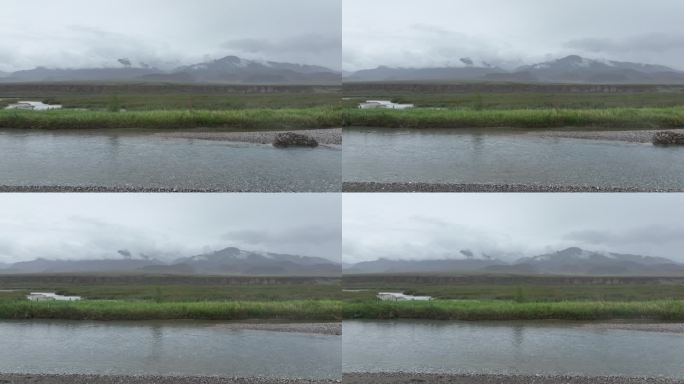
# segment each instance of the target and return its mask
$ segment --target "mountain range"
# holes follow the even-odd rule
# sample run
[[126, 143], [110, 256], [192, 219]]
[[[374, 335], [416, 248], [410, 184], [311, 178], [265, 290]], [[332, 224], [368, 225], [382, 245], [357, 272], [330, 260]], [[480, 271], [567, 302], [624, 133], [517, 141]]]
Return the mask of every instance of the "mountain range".
[[483, 64], [479, 66], [473, 64], [460, 67], [408, 68], [396, 68], [384, 66], [344, 74], [344, 81], [357, 82], [427, 81], [490, 81], [513, 82], [575, 83], [618, 84], [684, 84], [684, 72], [665, 66], [616, 61], [590, 59], [575, 55], [571, 55], [559, 59], [531, 65], [526, 65], [510, 70], [506, 70], [499, 67]]
[[264, 252], [245, 251], [234, 247], [228, 247], [214, 252], [176, 259], [168, 262], [148, 257], [133, 259], [127, 251], [121, 251], [120, 254], [129, 256], [118, 259], [66, 260], [51, 260], [43, 258], [10, 264], [0, 265], [0, 273], [9, 274], [75, 273], [114, 273], [183, 274], [218, 275], [293, 276], [319, 276], [340, 275], [341, 265], [324, 258]]
[[511, 262], [485, 256], [480, 258], [472, 257], [469, 251], [460, 252], [471, 257], [454, 259], [412, 260], [399, 260], [381, 259], [353, 264], [348, 264], [343, 266], [344, 273], [355, 274], [428, 273], [501, 273], [524, 274], [581, 275], [663, 275], [684, 274], [684, 265], [666, 258], [617, 253], [589, 251], [576, 247], [572, 247], [563, 250], [531, 257], [523, 257]]
[[341, 80], [341, 74], [331, 69], [319, 66], [243, 59], [235, 56], [228, 56], [221, 59], [180, 67], [170, 70], [164, 70], [147, 66], [133, 67], [65, 69], [40, 67], [8, 73], [0, 74], [0, 82], [93, 82], [97, 81], [130, 82], [154, 82], [199, 83], [247, 84], [338, 84]]

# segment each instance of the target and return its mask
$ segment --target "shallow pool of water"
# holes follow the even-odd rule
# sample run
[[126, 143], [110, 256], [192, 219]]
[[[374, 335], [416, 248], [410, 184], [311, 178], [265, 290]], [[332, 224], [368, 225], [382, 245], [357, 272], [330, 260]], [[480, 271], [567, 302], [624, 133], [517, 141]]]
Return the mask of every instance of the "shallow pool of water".
[[71, 373], [148, 375], [195, 375], [336, 378], [340, 376], [341, 340], [340, 336], [328, 336], [248, 330], [231, 330], [217, 323], [199, 322], [120, 322], [28, 321], [13, 322], [3, 321], [0, 325], [0, 372], [25, 373]]
[[654, 189], [684, 189], [684, 147], [655, 147], [649, 144], [643, 144], [614, 141], [540, 137], [514, 131], [485, 131], [423, 129], [419, 130], [366, 128], [362, 129], [346, 129], [344, 133], [343, 180], [349, 182], [357, 181], [486, 184], [590, 185], [597, 186], [632, 187]]
[[343, 325], [343, 372], [365, 372], [400, 371], [434, 373], [440, 372], [459, 373], [490, 373], [531, 375], [538, 374], [552, 375], [556, 374], [642, 376], [662, 376], [684, 378], [684, 365], [681, 360], [684, 355], [684, 334], [623, 330], [602, 329], [570, 323], [480, 322], [474, 323], [426, 321], [345, 321]]
[[159, 137], [152, 135], [109, 132], [105, 134], [89, 133], [62, 133], [11, 131], [1, 131], [0, 136], [0, 185], [19, 186], [95, 186], [108, 187], [127, 186], [157, 188], [205, 189], [252, 191], [306, 191], [319, 192], [340, 190], [341, 176], [341, 149], [322, 147], [318, 148], [277, 149], [269, 145]]

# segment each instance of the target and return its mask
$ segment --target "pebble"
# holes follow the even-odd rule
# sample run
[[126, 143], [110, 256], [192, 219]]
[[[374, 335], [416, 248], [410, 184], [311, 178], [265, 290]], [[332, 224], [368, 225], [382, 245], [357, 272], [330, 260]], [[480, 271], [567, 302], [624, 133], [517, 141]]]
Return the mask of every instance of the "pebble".
[[432, 374], [395, 372], [397, 373], [344, 373], [343, 378], [343, 384], [364, 384], [368, 383], [385, 384], [406, 384], [410, 383], [441, 384], [449, 383], [458, 384], [684, 384], [684, 380], [661, 378], [635, 378], [615, 376], [592, 377], [584, 376], [566, 376], [558, 375], [546, 376], [482, 374]]
[[0, 374], [0, 384], [37, 384], [325, 384], [340, 383], [340, 380], [317, 380], [290, 378], [268, 378], [258, 377], [244, 378], [202, 377], [176, 376], [132, 376], [69, 374]]
[[388, 183], [370, 182], [344, 182], [342, 188], [343, 192], [680, 192], [680, 190], [651, 188], [619, 187], [602, 186], [580, 185], [545, 185], [523, 184], [459, 184], [437, 183], [405, 182], [392, 182]]

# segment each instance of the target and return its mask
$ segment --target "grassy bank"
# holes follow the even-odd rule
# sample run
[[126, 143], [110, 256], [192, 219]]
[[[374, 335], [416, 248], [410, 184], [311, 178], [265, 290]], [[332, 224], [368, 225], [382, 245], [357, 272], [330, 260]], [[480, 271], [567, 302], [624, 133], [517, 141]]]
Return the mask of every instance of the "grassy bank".
[[336, 127], [340, 126], [341, 114], [339, 108], [317, 108], [287, 109], [250, 109], [217, 111], [203, 110], [170, 110], [115, 112], [71, 110], [61, 110], [37, 112], [32, 111], [0, 110], [0, 128], [35, 129], [78, 129], [101, 128], [105, 129], [120, 128], [177, 129], [190, 128], [217, 128], [233, 130], [245, 129], [252, 130], [268, 130]]
[[420, 275], [344, 275], [343, 287], [354, 292], [344, 292], [344, 300], [361, 302], [374, 300], [377, 292], [403, 292], [419, 295], [425, 295], [444, 300], [509, 300], [531, 302], [584, 301], [639, 301], [662, 300], [684, 300], [684, 277], [609, 277], [547, 276], [504, 275], [481, 275], [445, 276], [424, 274]]
[[343, 119], [343, 126], [357, 126], [403, 128], [480, 128], [497, 127], [530, 128], [576, 127], [642, 129], [651, 128], [665, 128], [684, 127], [684, 107], [670, 107], [668, 108], [622, 108], [600, 109], [528, 109], [506, 110], [442, 109], [378, 110], [345, 109]]
[[343, 318], [348, 319], [416, 319], [461, 320], [473, 321], [478, 320], [607, 320], [616, 319], [670, 321], [684, 321], [684, 300], [668, 300], [629, 302], [584, 301], [576, 302], [542, 302], [520, 303], [512, 301], [446, 301], [436, 300], [428, 302], [380, 302], [376, 301], [345, 303], [343, 307]]
[[332, 300], [297, 300], [273, 302], [216, 302], [212, 301], [200, 302], [166, 302], [160, 303], [145, 301], [91, 301], [69, 302], [32, 302], [25, 300], [0, 300], [0, 319], [54, 319], [77, 320], [173, 320], [184, 319], [207, 320], [236, 320], [259, 319], [295, 321], [336, 321], [341, 319], [341, 302]]
[[[339, 300], [342, 296], [340, 278], [306, 277], [251, 277], [229, 276], [187, 276], [179, 275], [173, 276], [151, 275], [0, 275], [0, 295], [0, 300], [24, 299], [29, 292], [54, 292], [69, 296], [80, 296], [88, 300], [116, 300], [170, 302], [240, 301]], [[2, 292], [1, 290], [11, 290], [11, 292]]]

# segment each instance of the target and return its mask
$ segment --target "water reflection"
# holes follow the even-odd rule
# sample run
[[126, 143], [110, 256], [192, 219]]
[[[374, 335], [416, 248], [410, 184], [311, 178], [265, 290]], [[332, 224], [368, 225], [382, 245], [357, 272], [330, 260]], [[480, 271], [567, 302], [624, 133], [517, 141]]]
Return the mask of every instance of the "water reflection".
[[466, 323], [462, 322], [400, 321], [375, 322], [371, 321], [345, 321], [343, 335], [343, 371], [348, 372], [408, 371], [470, 373], [501, 373], [531, 375], [582, 374], [594, 376], [614, 375], [637, 376], [660, 376], [684, 378], [684, 367], [681, 363], [681, 358], [684, 354], [684, 335], [637, 331], [615, 330], [599, 330], [573, 323], [487, 322]]
[[141, 134], [48, 133], [39, 132], [0, 131], [0, 152], [3, 156], [0, 165], [0, 185], [23, 186], [91, 186], [112, 187], [123, 186], [195, 189], [212, 189], [230, 191], [307, 191], [316, 192], [339, 191], [341, 187], [341, 151], [324, 147], [313, 149], [296, 149], [278, 150], [269, 145], [241, 144], [216, 141], [163, 138]]
[[327, 336], [247, 330], [236, 332], [209, 322], [126, 322], [104, 323], [81, 321], [4, 321], [0, 323], [0, 372], [35, 373], [85, 373], [143, 375], [200, 375], [322, 378], [338, 378], [341, 374], [341, 338], [337, 336]]
[[480, 131], [448, 130], [406, 130], [370, 129], [364, 130], [348, 129], [344, 131], [343, 181], [458, 183], [570, 185], [587, 185], [660, 189], [684, 189], [684, 148], [669, 147], [661, 148], [650, 145], [611, 141], [537, 137], [510, 131], [504, 133], [497, 131], [485, 134]]

